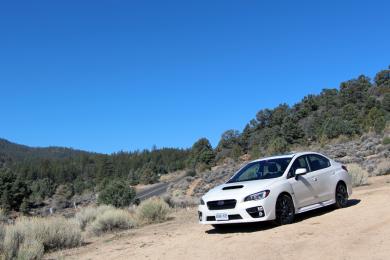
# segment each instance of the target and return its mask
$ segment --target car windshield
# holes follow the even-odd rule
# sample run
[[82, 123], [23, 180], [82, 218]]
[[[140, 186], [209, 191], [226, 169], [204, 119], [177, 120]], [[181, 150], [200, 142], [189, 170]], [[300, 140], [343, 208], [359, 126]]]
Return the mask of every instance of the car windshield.
[[231, 178], [228, 182], [229, 183], [257, 180], [277, 178], [282, 176], [289, 164], [292, 158], [279, 158], [277, 159], [264, 160], [250, 163], [244, 167]]

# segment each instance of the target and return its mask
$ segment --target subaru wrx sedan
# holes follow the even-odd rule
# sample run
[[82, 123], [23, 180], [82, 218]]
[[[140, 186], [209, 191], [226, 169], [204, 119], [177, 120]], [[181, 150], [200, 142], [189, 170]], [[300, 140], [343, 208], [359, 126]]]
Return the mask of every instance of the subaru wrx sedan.
[[334, 204], [337, 208], [342, 208], [347, 206], [349, 196], [352, 194], [351, 178], [345, 166], [321, 154], [312, 152], [306, 152], [265, 158], [253, 161], [244, 166], [225, 183], [212, 189], [202, 197], [198, 209], [199, 223], [208, 224], [218, 227], [222, 224], [254, 222], [273, 220], [280, 225], [292, 223], [296, 214]]

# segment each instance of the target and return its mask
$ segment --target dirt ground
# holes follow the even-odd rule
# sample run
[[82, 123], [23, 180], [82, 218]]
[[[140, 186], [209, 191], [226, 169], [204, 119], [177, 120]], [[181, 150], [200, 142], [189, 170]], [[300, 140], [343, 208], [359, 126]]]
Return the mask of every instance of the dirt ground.
[[318, 210], [297, 216], [296, 223], [291, 225], [276, 227], [268, 223], [234, 226], [220, 233], [209, 226], [204, 226], [197, 223], [196, 209], [182, 210], [173, 215], [173, 219], [165, 223], [148, 226], [114, 235], [108, 235], [91, 241], [85, 246], [78, 248], [59, 252], [46, 256], [47, 259], [59, 258], [70, 259], [188, 259], [304, 259], [390, 259], [390, 176], [369, 178], [370, 185], [355, 189], [349, 203], [349, 207], [339, 210], [328, 208]]

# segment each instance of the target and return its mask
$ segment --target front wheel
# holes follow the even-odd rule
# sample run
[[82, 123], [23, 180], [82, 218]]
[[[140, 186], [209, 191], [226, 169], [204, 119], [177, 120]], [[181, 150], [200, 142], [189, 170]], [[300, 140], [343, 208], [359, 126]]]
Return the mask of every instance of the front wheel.
[[337, 209], [346, 207], [348, 202], [348, 194], [346, 186], [342, 183], [339, 183], [336, 188], [335, 198], [336, 204], [335, 202], [335, 206]]
[[283, 194], [284, 195], [280, 195], [276, 202], [276, 206], [275, 208], [276, 212], [276, 216], [275, 223], [278, 225], [282, 225], [289, 224], [293, 223], [294, 220], [295, 210], [293, 202], [290, 196]]

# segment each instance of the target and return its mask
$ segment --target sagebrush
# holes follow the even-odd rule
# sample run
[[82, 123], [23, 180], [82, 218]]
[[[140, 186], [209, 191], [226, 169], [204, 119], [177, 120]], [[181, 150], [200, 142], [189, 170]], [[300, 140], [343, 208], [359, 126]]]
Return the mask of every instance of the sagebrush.
[[45, 251], [68, 248], [74, 247], [80, 245], [82, 242], [81, 230], [78, 224], [74, 220], [61, 217], [38, 218], [34, 217], [30, 218], [22, 217], [17, 220], [14, 225], [10, 225], [6, 227], [3, 249], [5, 258], [10, 259], [17, 258], [19, 254], [24, 256], [29, 255], [39, 255], [41, 248]]
[[163, 199], [159, 198], [151, 198], [141, 203], [137, 209], [136, 216], [137, 214], [137, 220], [142, 224], [146, 224], [162, 222], [168, 219], [168, 217], [170, 210], [169, 206]]
[[111, 206], [105, 205], [100, 205], [102, 206], [94, 207], [90, 207], [82, 208], [77, 214], [76, 212], [75, 218], [77, 222], [82, 230], [85, 230], [86, 226], [91, 223], [95, 220], [97, 216], [102, 215], [104, 212], [115, 209]]
[[127, 210], [111, 208], [111, 209], [105, 211], [97, 216], [87, 229], [91, 233], [98, 235], [103, 233], [110, 232], [120, 230], [124, 230], [129, 229], [135, 227], [135, 221]]
[[352, 178], [352, 185], [355, 187], [364, 185], [368, 184], [368, 177], [369, 175], [367, 171], [366, 171], [358, 165], [356, 164], [349, 164], [347, 167], [350, 174], [351, 174]]

